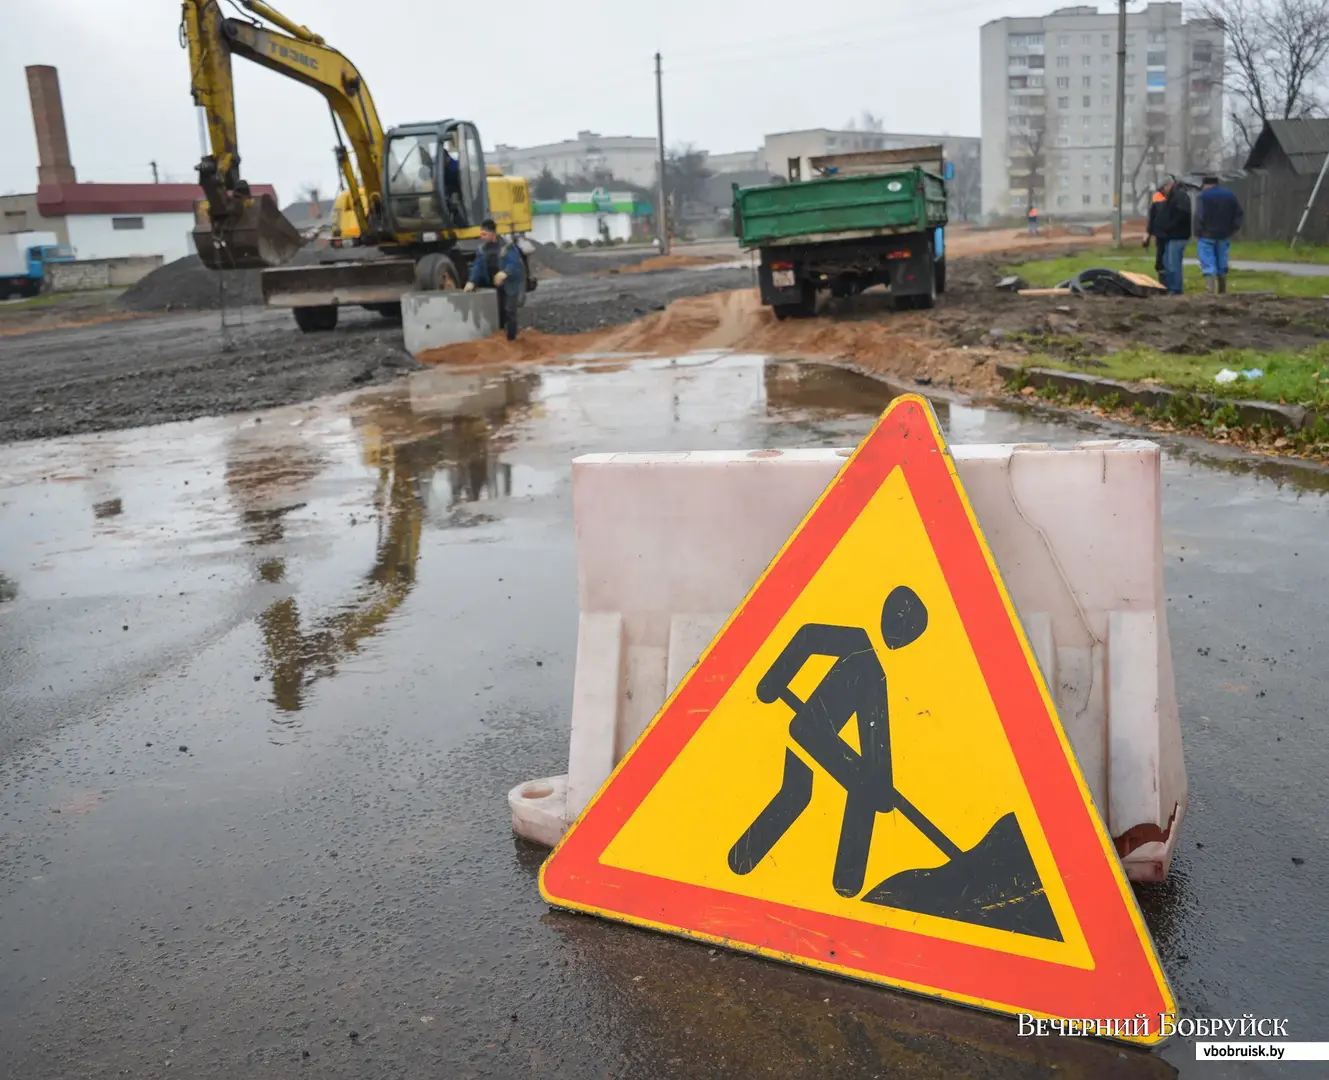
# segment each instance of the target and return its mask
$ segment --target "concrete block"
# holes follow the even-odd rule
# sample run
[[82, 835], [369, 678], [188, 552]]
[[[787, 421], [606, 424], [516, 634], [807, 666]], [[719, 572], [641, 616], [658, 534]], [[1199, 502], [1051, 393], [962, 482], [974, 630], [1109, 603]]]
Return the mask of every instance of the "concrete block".
[[499, 316], [497, 291], [485, 289], [470, 293], [454, 290], [404, 293], [401, 300], [404, 338], [407, 351], [416, 357], [429, 350], [456, 343], [481, 339], [497, 330]]
[[[953, 445], [958, 471], [1033, 648], [1098, 808], [1133, 879], [1161, 880], [1167, 872], [1188, 797], [1163, 592], [1160, 451], [1151, 441], [1090, 441], [1064, 451], [1044, 445]], [[586, 455], [572, 464], [582, 627], [577, 660], [565, 825], [575, 819], [848, 457], [850, 449]], [[587, 620], [602, 620], [603, 629], [591, 640]], [[514, 828], [535, 839], [514, 809]]]

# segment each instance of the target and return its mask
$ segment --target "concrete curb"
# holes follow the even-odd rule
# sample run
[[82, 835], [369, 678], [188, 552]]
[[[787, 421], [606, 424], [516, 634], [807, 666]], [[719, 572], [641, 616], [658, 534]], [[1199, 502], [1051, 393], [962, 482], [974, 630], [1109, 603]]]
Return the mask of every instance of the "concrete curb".
[[1265, 426], [1291, 431], [1306, 430], [1314, 426], [1318, 418], [1318, 412], [1303, 407], [1255, 401], [1231, 399], [1203, 393], [1128, 383], [1081, 373], [998, 362], [996, 366], [997, 373], [1007, 381], [1018, 376], [1035, 388], [1052, 387], [1065, 391], [1073, 391], [1094, 402], [1114, 395], [1122, 405], [1140, 404], [1152, 409], [1166, 409], [1173, 403], [1198, 402], [1215, 409], [1229, 407], [1236, 410], [1241, 426]]

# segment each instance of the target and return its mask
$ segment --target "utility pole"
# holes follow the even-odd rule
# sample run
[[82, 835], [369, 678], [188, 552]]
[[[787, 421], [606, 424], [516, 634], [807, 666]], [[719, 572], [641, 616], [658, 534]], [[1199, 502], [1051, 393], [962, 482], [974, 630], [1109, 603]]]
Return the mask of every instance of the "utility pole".
[[1126, 50], [1127, 18], [1126, 0], [1118, 0], [1118, 32], [1116, 114], [1114, 156], [1113, 201], [1114, 210], [1113, 233], [1115, 245], [1120, 246], [1122, 242], [1123, 220], [1123, 181], [1124, 159]]
[[158, 168], [157, 163], [154, 161], [150, 163], [153, 176], [153, 184], [159, 184]]
[[662, 89], [661, 55], [658, 51], [655, 55], [655, 72], [657, 99], [657, 125], [659, 182], [658, 187], [657, 233], [661, 255], [668, 254], [670, 249], [666, 199], [665, 170], [665, 152]]

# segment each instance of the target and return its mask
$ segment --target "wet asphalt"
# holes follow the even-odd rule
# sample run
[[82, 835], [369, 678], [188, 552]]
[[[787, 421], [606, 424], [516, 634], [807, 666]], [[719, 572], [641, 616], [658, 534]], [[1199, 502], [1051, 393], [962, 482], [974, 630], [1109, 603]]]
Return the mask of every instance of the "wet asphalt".
[[[1019, 1039], [1010, 1021], [548, 909], [535, 887], [543, 850], [513, 838], [504, 795], [515, 782], [565, 769], [577, 616], [569, 459], [589, 451], [851, 445], [891, 396], [883, 385], [834, 368], [809, 367], [793, 381], [755, 357], [701, 356], [685, 361], [604, 362], [504, 375], [431, 370], [352, 396], [267, 412], [0, 447], [0, 1075], [18, 1077], [847, 1077], [974, 1078], [1324, 1075], [1323, 1066], [1197, 1064], [1190, 1039], [1151, 1055], [1090, 1040]], [[1329, 841], [1324, 598], [1329, 476], [1177, 447], [1164, 462], [1169, 615], [1191, 786], [1190, 809], [1169, 883], [1138, 892], [1182, 1008], [1189, 1015], [1282, 1017], [1293, 1040], [1329, 1040]], [[1099, 433], [1052, 417], [939, 405], [952, 441], [1072, 441]]]

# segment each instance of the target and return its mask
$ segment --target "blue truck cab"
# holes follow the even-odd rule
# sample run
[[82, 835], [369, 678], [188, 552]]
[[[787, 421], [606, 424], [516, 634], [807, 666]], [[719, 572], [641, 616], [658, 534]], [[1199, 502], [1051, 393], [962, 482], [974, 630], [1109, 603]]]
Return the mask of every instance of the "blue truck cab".
[[20, 234], [14, 236], [0, 237], [0, 244], [9, 243], [4, 247], [0, 247], [0, 300], [14, 296], [29, 297], [38, 295], [43, 288], [47, 266], [56, 263], [73, 261], [75, 257], [74, 251], [68, 245], [45, 243], [23, 245], [24, 236]]

